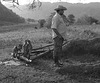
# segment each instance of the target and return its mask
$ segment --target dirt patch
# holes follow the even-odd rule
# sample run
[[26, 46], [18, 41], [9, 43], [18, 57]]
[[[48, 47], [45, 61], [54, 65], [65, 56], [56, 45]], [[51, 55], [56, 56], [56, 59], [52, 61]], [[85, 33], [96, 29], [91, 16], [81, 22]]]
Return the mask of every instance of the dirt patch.
[[[51, 69], [50, 63], [49, 65], [47, 64], [51, 62], [46, 61], [42, 60], [40, 60], [35, 62], [31, 65], [27, 66], [19, 66], [9, 65], [3, 66], [5, 65], [0, 65], [1, 70], [0, 68], [1, 75], [0, 80], [1, 83], [3, 82], [12, 83], [14, 82], [19, 83], [60, 83], [62, 80], [62, 82], [66, 80], [64, 80], [65, 78], [66, 77], [56, 74], [58, 73], [55, 73], [53, 69]], [[68, 80], [67, 78], [66, 82]], [[47, 63], [45, 62], [49, 62]]]
[[51, 59], [50, 61], [41, 59], [42, 60], [37, 60], [35, 61], [31, 64], [27, 66], [25, 65], [16, 66], [14, 65], [0, 65], [0, 73], [1, 71], [0, 76], [1, 76], [0, 78], [0, 82], [3, 83], [1, 82], [14, 83], [12, 82], [19, 83], [65, 83], [67, 82], [72, 83], [73, 80], [73, 83], [85, 83], [85, 82], [89, 83], [97, 81], [100, 82], [98, 79], [99, 79], [99, 73], [98, 73], [100, 69], [100, 65], [99, 62], [95, 62], [91, 63], [90, 62], [86, 63], [87, 62], [83, 63], [82, 63], [78, 61], [74, 62], [72, 59], [72, 63], [66, 62], [64, 62], [64, 66], [60, 68], [58, 68], [53, 65], [53, 61]]

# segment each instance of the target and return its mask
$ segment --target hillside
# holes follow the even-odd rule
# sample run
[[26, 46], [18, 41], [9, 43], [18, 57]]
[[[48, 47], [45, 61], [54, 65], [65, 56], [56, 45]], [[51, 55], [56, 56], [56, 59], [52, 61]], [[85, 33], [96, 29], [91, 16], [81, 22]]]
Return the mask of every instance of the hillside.
[[6, 24], [15, 23], [23, 23], [24, 21], [24, 19], [18, 15], [16, 14], [11, 10], [7, 8], [3, 5], [0, 3], [0, 25], [2, 25], [6, 23]]
[[53, 3], [47, 2], [43, 2], [42, 7], [40, 8], [38, 8], [34, 10], [28, 10], [28, 8], [24, 5], [19, 7], [20, 9], [20, 10], [16, 8], [12, 8], [8, 5], [6, 5], [7, 7], [11, 9], [15, 12], [21, 16], [25, 18], [32, 18], [37, 19], [46, 18], [51, 14], [49, 13], [54, 12], [54, 8], [58, 6], [56, 5], [60, 5], [59, 4], [64, 6], [68, 8], [68, 10], [64, 13], [67, 15], [71, 13], [75, 15], [77, 17], [79, 17], [83, 15], [84, 14], [86, 14], [94, 16], [96, 18], [100, 19], [100, 3], [95, 3], [83, 4], [81, 3], [73, 4], [65, 2]]

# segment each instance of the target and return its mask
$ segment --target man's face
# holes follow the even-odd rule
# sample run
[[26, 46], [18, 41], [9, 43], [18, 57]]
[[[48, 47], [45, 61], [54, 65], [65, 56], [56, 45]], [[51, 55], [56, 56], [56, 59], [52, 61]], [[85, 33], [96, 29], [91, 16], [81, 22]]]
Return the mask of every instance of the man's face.
[[64, 10], [59, 10], [59, 14], [62, 15], [64, 14]]

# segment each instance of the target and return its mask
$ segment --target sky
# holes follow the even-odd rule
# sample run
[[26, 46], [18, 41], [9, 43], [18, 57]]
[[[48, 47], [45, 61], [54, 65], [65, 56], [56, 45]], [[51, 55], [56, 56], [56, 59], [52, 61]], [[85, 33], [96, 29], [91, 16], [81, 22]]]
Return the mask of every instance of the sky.
[[[96, 2], [100, 2], [100, 0], [61, 0], [61, 1], [65, 2], [74, 3], [85, 3]], [[19, 4], [22, 5], [29, 3], [33, 2], [31, 1], [33, 0], [19, 0]], [[58, 2], [59, 0], [39, 0], [42, 2], [49, 2], [53, 3], [54, 2]]]
[[[96, 2], [100, 2], [100, 0], [61, 0], [61, 1], [65, 2], [74, 3], [85, 3]], [[20, 0], [20, 4], [25, 4], [31, 2], [33, 0]], [[59, 0], [39, 0], [42, 2], [51, 2], [51, 3], [59, 1]]]

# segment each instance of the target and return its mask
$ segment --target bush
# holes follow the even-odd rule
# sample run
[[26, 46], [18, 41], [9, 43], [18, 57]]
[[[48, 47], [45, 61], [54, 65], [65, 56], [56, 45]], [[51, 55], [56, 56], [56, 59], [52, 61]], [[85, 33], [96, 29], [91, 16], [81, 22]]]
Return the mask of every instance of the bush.
[[44, 27], [45, 21], [46, 23], [45, 19], [42, 19], [38, 20], [38, 21], [40, 25], [40, 29], [42, 27]]
[[27, 18], [29, 19], [25, 19], [29, 22], [35, 22], [35, 20], [33, 19]]
[[91, 16], [85, 15], [77, 19], [76, 25], [77, 24], [85, 24], [88, 25], [86, 24], [90, 25], [94, 23], [96, 24], [100, 23], [98, 22], [100, 21]]
[[69, 14], [68, 17], [68, 18], [70, 25], [73, 24], [74, 24], [75, 20], [75, 16], [73, 14]]
[[87, 40], [74, 40], [69, 43], [63, 47], [64, 56], [66, 57], [66, 54], [79, 55], [87, 54], [100, 55], [100, 38], [93, 38], [95, 39]]

